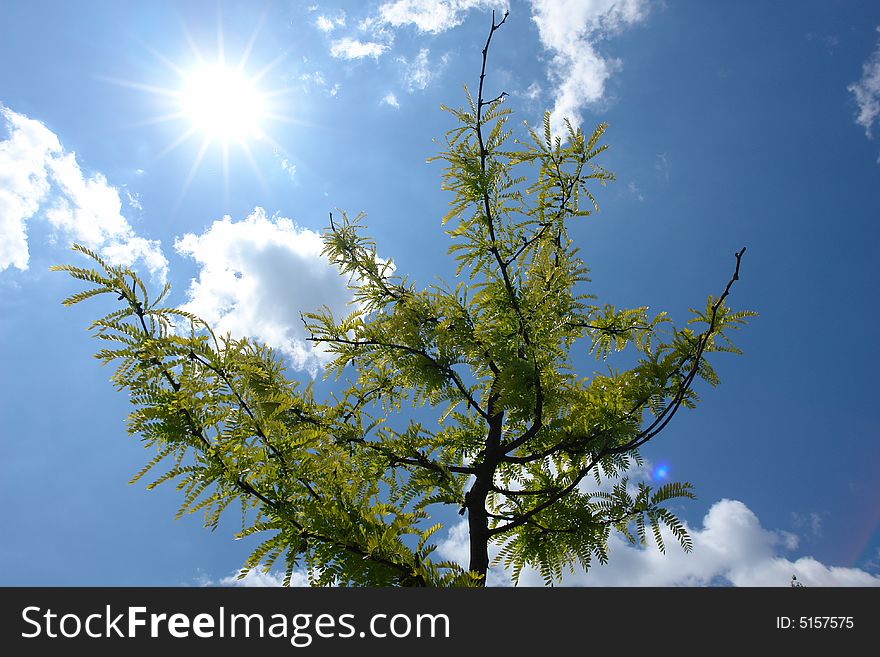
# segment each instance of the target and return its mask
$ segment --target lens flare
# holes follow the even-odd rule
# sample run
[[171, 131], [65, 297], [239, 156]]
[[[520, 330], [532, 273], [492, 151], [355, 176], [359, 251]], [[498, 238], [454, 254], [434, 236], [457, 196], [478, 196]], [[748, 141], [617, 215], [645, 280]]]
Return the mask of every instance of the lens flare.
[[654, 468], [652, 472], [652, 479], [655, 481], [661, 481], [667, 479], [669, 475], [670, 467], [667, 463], [663, 462], [657, 464]]

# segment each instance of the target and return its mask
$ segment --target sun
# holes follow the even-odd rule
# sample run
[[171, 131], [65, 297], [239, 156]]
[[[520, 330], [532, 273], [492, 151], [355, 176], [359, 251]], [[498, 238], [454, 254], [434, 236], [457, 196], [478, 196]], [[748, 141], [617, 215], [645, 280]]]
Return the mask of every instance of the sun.
[[266, 15], [265, 9], [235, 64], [228, 62], [223, 29], [218, 15], [217, 47], [215, 57], [206, 58], [184, 25], [184, 36], [191, 50], [189, 65], [174, 62], [147, 44], [141, 44], [174, 75], [177, 84], [161, 85], [101, 76], [105, 81], [149, 93], [161, 105], [160, 113], [132, 125], [139, 126], [169, 122], [182, 124], [180, 131], [164, 148], [158, 149], [152, 161], [158, 161], [191, 140], [199, 142], [189, 173], [183, 183], [177, 202], [181, 201], [209, 151], [219, 152], [222, 166], [222, 186], [227, 201], [230, 193], [230, 160], [237, 155], [245, 158], [262, 186], [267, 188], [254, 154], [265, 154], [267, 147], [274, 154], [287, 158], [291, 155], [271, 134], [280, 124], [302, 124], [291, 113], [290, 101], [295, 91], [284, 81], [280, 87], [266, 89], [269, 73], [289, 55], [283, 52], [254, 72], [248, 65]]
[[255, 79], [247, 77], [241, 69], [220, 64], [203, 64], [185, 75], [179, 97], [180, 109], [193, 128], [209, 140], [217, 140], [227, 143], [231, 141], [242, 142], [248, 139], [259, 139], [263, 136], [262, 123], [267, 118], [268, 110], [265, 95], [259, 88]]

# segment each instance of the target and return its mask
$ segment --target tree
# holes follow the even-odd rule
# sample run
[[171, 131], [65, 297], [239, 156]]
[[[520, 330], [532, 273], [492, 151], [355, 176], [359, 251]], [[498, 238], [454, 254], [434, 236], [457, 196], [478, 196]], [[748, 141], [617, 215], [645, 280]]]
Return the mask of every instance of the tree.
[[[302, 316], [312, 340], [333, 355], [327, 374], [336, 376], [344, 389], [324, 401], [316, 399], [312, 387], [287, 377], [280, 355], [252, 340], [217, 335], [197, 316], [161, 305], [169, 286], [154, 300], [134, 270], [110, 265], [84, 246], [73, 246], [99, 267], [54, 266], [93, 286], [64, 300], [67, 306], [104, 293], [117, 295], [123, 306], [92, 324], [96, 337], [111, 343], [95, 357], [118, 364], [112, 380], [135, 404], [127, 427], [157, 453], [132, 481], [164, 462], [169, 467], [147, 487], [174, 480], [184, 496], [178, 515], [204, 510], [206, 527], [216, 528], [222, 513], [235, 501], [242, 506], [242, 535], [266, 536], [241, 569], [269, 568], [283, 556], [288, 582], [294, 568], [305, 566], [314, 585], [483, 585], [490, 564], [489, 545], [499, 546], [498, 559], [518, 577], [523, 566], [535, 566], [549, 584], [561, 577], [565, 567], [608, 561], [608, 535], [615, 529], [643, 545], [651, 534], [662, 551], [664, 524], [687, 551], [692, 545], [684, 526], [664, 504], [673, 499], [694, 497], [690, 483], [631, 484], [625, 475], [644, 444], [659, 434], [681, 407], [693, 407], [699, 399], [692, 386], [697, 376], [714, 386], [718, 379], [707, 359], [709, 352], [738, 351], [727, 338], [752, 312], [732, 312], [724, 302], [739, 274], [742, 248], [727, 286], [687, 322], [703, 328], [676, 328], [664, 312], [651, 317], [646, 308], [618, 309], [581, 292], [588, 273], [567, 233], [570, 222], [599, 209], [592, 190], [615, 179], [598, 162], [605, 123], [588, 136], [565, 121], [564, 138], [554, 135], [546, 113], [541, 134], [526, 125], [529, 142], [511, 141], [505, 95], [484, 99], [487, 54], [494, 34], [506, 22], [492, 17], [475, 100], [466, 87], [467, 107], [448, 110], [457, 120], [436, 160], [445, 162], [442, 188], [454, 194], [445, 223], [462, 283], [419, 288], [379, 256], [358, 218], [332, 218], [324, 234], [324, 253], [348, 278], [354, 300], [348, 317], [334, 318], [328, 307]], [[439, 507], [453, 508], [468, 519], [471, 560], [467, 568], [433, 558], [431, 513]], [[570, 361], [576, 343], [603, 362], [627, 347], [640, 353], [634, 368], [579, 379]], [[439, 423], [428, 427], [405, 412], [414, 406], [435, 409]], [[537, 172], [531, 181], [520, 170]]]

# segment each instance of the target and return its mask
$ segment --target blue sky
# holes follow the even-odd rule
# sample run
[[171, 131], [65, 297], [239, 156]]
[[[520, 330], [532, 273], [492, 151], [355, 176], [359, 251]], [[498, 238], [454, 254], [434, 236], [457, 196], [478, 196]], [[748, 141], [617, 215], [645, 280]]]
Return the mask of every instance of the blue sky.
[[[233, 540], [234, 518], [209, 533], [195, 515], [176, 521], [177, 491], [126, 484], [149, 456], [123, 428], [129, 402], [113, 389], [84, 327], [108, 306], [99, 302], [65, 310], [59, 301], [79, 287], [48, 266], [78, 260], [66, 247], [83, 241], [116, 262], [131, 263], [157, 286], [165, 278], [173, 284], [171, 302], [192, 308], [223, 329], [267, 341], [285, 354], [296, 377], [320, 376], [323, 359], [304, 343], [298, 311], [346, 303], [344, 285], [319, 257], [318, 235], [331, 211], [366, 212], [369, 231], [400, 271], [425, 284], [452, 271], [440, 222], [450, 197], [439, 189], [441, 165], [425, 163], [452, 120], [438, 106], [462, 104], [462, 83], [475, 87], [491, 9], [512, 11], [490, 52], [488, 97], [506, 90], [516, 119], [536, 124], [545, 109], [590, 129], [608, 121], [606, 165], [619, 179], [597, 195], [602, 211], [572, 228], [601, 302], [666, 310], [679, 322], [727, 282], [738, 248], [748, 247], [730, 304], [761, 313], [738, 337], [745, 355], [716, 359], [722, 386], [703, 391], [699, 409], [683, 413], [643, 452], [654, 472], [694, 483], [699, 498], [678, 508], [695, 538], [695, 553], [639, 551], [613, 538], [610, 565], [566, 578], [573, 585], [787, 585], [792, 573], [807, 585], [880, 585], [880, 411], [877, 402], [878, 253], [880, 244], [880, 7], [874, 3], [659, 2], [462, 0], [362, 2], [5, 2], [0, 7], [0, 496], [5, 501], [0, 585], [189, 585], [224, 582], [238, 568], [252, 546]], [[195, 108], [181, 113], [184, 91], [202, 67], [222, 57], [263, 95], [263, 120], [224, 145]], [[440, 553], [460, 558], [465, 537], [456, 514], [441, 535]], [[504, 571], [494, 571], [491, 583], [506, 583]], [[597, 365], [579, 357], [585, 376]], [[233, 125], [246, 125], [247, 106]]]

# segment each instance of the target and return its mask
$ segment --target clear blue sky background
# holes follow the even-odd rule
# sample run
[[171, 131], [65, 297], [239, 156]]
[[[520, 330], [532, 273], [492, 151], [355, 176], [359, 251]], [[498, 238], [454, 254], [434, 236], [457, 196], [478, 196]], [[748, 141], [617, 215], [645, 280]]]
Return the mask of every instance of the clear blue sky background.
[[[463, 103], [462, 83], [475, 87], [491, 9], [507, 7], [504, 1], [435, 2], [57, 2], [0, 0], [0, 484], [4, 524], [0, 540], [0, 585], [183, 585], [222, 581], [239, 567], [251, 545], [233, 541], [234, 518], [210, 534], [195, 516], [173, 520], [179, 497], [172, 487], [149, 491], [125, 483], [150, 456], [124, 428], [128, 405], [91, 355], [99, 346], [83, 330], [110, 302], [63, 309], [59, 300], [80, 287], [48, 266], [78, 260], [66, 247], [79, 240], [171, 283], [173, 304], [188, 304], [234, 329], [277, 342], [305, 380], [321, 360], [299, 351], [298, 307], [339, 297], [339, 283], [326, 277], [309, 241], [334, 210], [365, 211], [370, 232], [401, 272], [424, 284], [451, 272], [440, 222], [450, 196], [439, 189], [441, 164], [425, 164], [453, 120], [438, 106]], [[601, 302], [666, 310], [679, 322], [727, 282], [738, 248], [748, 247], [730, 303], [761, 313], [738, 337], [745, 356], [716, 358], [721, 387], [701, 390], [704, 401], [696, 411], [682, 413], [644, 454], [654, 466], [665, 465], [671, 479], [692, 481], [699, 497], [679, 508], [697, 538], [694, 555], [643, 553], [615, 542], [610, 565], [569, 579], [574, 584], [786, 584], [795, 571], [806, 584], [880, 584], [880, 409], [877, 396], [880, 184], [880, 125], [880, 5], [869, 2], [514, 2], [490, 54], [488, 96], [507, 91], [516, 120], [537, 123], [544, 109], [571, 116], [587, 129], [608, 121], [606, 165], [619, 180], [597, 194], [602, 211], [573, 228]], [[220, 142], [206, 142], [187, 116], [174, 117], [185, 76], [203, 60], [217, 61], [221, 33], [226, 61], [236, 63], [247, 53], [243, 71], [273, 98], [260, 135], [229, 146], [226, 167]], [[454, 556], [462, 546], [452, 517], [442, 549]], [[584, 376], [597, 365], [581, 357]]]

